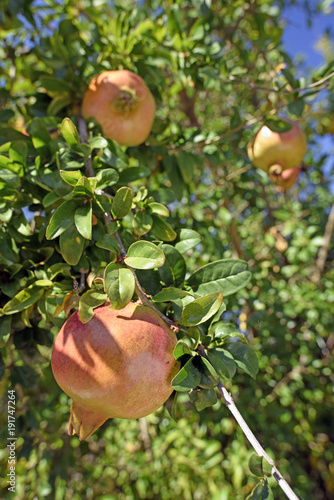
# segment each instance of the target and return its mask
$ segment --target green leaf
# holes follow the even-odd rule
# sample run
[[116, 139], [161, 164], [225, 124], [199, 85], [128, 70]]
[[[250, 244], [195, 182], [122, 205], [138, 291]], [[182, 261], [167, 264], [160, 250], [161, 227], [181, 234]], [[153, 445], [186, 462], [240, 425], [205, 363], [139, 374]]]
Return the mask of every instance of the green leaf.
[[82, 176], [82, 174], [80, 170], [70, 171], [64, 170], [60, 170], [59, 173], [62, 179], [68, 184], [75, 187], [78, 181]]
[[104, 189], [107, 187], [114, 185], [118, 181], [119, 177], [117, 171], [111, 168], [106, 168], [108, 169], [100, 169], [96, 176], [97, 183], [96, 187], [99, 189]]
[[217, 401], [217, 396], [214, 390], [212, 389], [201, 389], [193, 391], [189, 394], [189, 397], [191, 401], [195, 406], [197, 410], [197, 411], [201, 411], [208, 407], [210, 407], [214, 405]]
[[176, 233], [168, 223], [158, 215], [154, 213], [152, 213], [153, 225], [151, 231], [154, 236], [155, 237], [159, 240], [166, 241], [172, 241], [176, 238], [177, 234]]
[[74, 215], [74, 220], [76, 228], [83, 238], [85, 238], [89, 240], [92, 239], [92, 201], [88, 199], [88, 202], [77, 208]]
[[227, 260], [220, 260], [206, 265], [196, 271], [189, 277], [188, 284], [198, 293], [201, 295], [220, 291], [225, 297], [234, 293], [247, 285], [251, 277], [251, 274], [247, 263], [243, 261], [226, 259]]
[[235, 374], [236, 370], [236, 363], [233, 358], [233, 357], [229, 352], [224, 349], [218, 348], [207, 350], [207, 355], [210, 362], [217, 372], [220, 377], [232, 378]]
[[73, 191], [73, 196], [82, 197], [86, 198], [87, 197], [94, 197], [94, 192], [96, 185], [97, 181], [93, 178], [88, 178], [84, 176], [81, 176], [81, 177], [78, 181]]
[[3, 348], [6, 344], [10, 336], [11, 330], [11, 325], [12, 317], [9, 315], [5, 315], [1, 317], [0, 318], [0, 348]]
[[172, 246], [164, 243], [161, 247], [165, 255], [165, 264], [159, 269], [159, 273], [163, 282], [168, 286], [177, 287], [183, 285], [185, 277], [186, 271], [186, 264], [184, 259], [181, 253]]
[[136, 213], [133, 220], [133, 229], [135, 233], [139, 236], [141, 236], [147, 233], [151, 229], [153, 222], [152, 218], [148, 213], [138, 210]]
[[252, 491], [250, 495], [247, 496], [246, 500], [274, 500], [274, 497], [271, 489], [268, 483], [267, 479], [265, 479], [258, 483]]
[[196, 367], [200, 370], [201, 374], [201, 380], [199, 384], [198, 384], [200, 388], [207, 389], [212, 389], [218, 385], [219, 379], [216, 371], [212, 365], [208, 360], [201, 356], [196, 359]]
[[132, 167], [125, 169], [119, 173], [119, 183], [122, 184], [128, 184], [135, 181], [140, 179], [144, 179], [148, 178], [151, 174], [151, 170], [149, 168], [143, 167]]
[[32, 141], [34, 146], [37, 150], [42, 156], [46, 156], [49, 152], [49, 144], [51, 141], [51, 137], [42, 119], [40, 118], [34, 118], [27, 127], [27, 132], [31, 135]]
[[77, 265], [81, 257], [83, 250], [85, 241], [83, 237], [78, 232], [75, 225], [73, 224], [65, 231], [60, 235], [60, 241], [59, 239], [61, 253], [66, 263], [72, 266]]
[[115, 238], [112, 234], [105, 234], [96, 242], [96, 246], [113, 252], [117, 254], [121, 253], [120, 252], [120, 248]]
[[192, 296], [192, 294], [178, 288], [172, 287], [168, 287], [163, 289], [158, 293], [151, 298], [156, 302], [167, 302], [175, 300], [182, 298], [186, 296]]
[[76, 145], [80, 143], [80, 140], [78, 132], [74, 124], [70, 119], [66, 117], [66, 118], [63, 119], [61, 126], [61, 133], [66, 142], [70, 148], [74, 148]]
[[193, 359], [190, 359], [181, 369], [172, 381], [172, 387], [176, 390], [182, 392], [187, 392], [192, 389], [193, 389], [197, 386], [201, 379], [201, 375], [198, 369], [193, 365]]
[[191, 349], [183, 340], [179, 340], [176, 345], [173, 352], [174, 357], [176, 360], [183, 356], [184, 355], [189, 355], [193, 356], [193, 353]]
[[291, 130], [292, 126], [290, 123], [285, 120], [280, 119], [275, 117], [270, 117], [266, 118], [264, 123], [268, 128], [274, 132], [281, 133], [287, 132], [287, 131]]
[[255, 378], [259, 370], [258, 359], [256, 354], [252, 347], [247, 344], [240, 342], [231, 342], [225, 347], [232, 355], [239, 369], [249, 375], [253, 378]]
[[79, 305], [79, 318], [81, 322], [85, 324], [89, 322], [93, 318], [94, 314], [94, 308], [104, 304], [108, 298], [106, 294], [99, 292], [95, 290], [89, 290], [83, 294], [80, 298]]
[[70, 200], [66, 201], [59, 206], [53, 214], [47, 227], [46, 234], [46, 239], [53, 239], [59, 236], [71, 226], [74, 222], [74, 215], [77, 204], [77, 200]]
[[258, 477], [269, 476], [271, 475], [272, 467], [263, 456], [260, 456], [253, 452], [249, 460], [249, 468], [252, 474], [253, 474]]
[[218, 293], [209, 294], [205, 296], [199, 298], [186, 305], [184, 309], [179, 323], [186, 326], [195, 326], [204, 322], [215, 314], [215, 313], [219, 308], [223, 301], [223, 297], [221, 293], [217, 292]]
[[72, 103], [74, 98], [70, 95], [66, 94], [61, 94], [56, 96], [55, 96], [49, 104], [46, 111], [48, 115], [55, 116], [65, 107]]
[[175, 248], [182, 254], [201, 243], [201, 236], [196, 231], [189, 229], [181, 229], [179, 233], [178, 232], [178, 236], [180, 240], [175, 244]]
[[245, 336], [241, 333], [240, 333], [235, 325], [231, 323], [226, 323], [223, 321], [219, 321], [215, 323], [214, 322], [211, 328], [210, 326], [210, 334], [214, 337], [212, 338], [218, 339], [223, 342], [226, 338], [232, 338], [237, 337], [241, 339], [241, 340], [245, 342], [247, 341]]
[[126, 216], [130, 211], [132, 206], [133, 196], [133, 192], [131, 188], [125, 187], [121, 187], [116, 193], [113, 201], [112, 210], [113, 214], [115, 218], [122, 218]]
[[91, 148], [93, 149], [97, 148], [100, 149], [108, 147], [108, 142], [104, 137], [100, 136], [96, 136], [89, 139], [88, 143]]
[[72, 92], [72, 88], [71, 87], [65, 80], [45, 75], [40, 78], [41, 83], [42, 85], [47, 91], [61, 93]]
[[183, 180], [186, 183], [184, 184], [188, 184], [192, 181], [194, 168], [196, 157], [191, 153], [183, 151], [180, 151], [177, 159], [179, 167]]
[[12, 144], [12, 145], [9, 151], [9, 156], [12, 162], [18, 163], [24, 166], [25, 166], [27, 161], [28, 147], [25, 141], [17, 141]]
[[135, 289], [135, 280], [133, 272], [129, 269], [117, 263], [111, 263], [106, 267], [104, 275], [104, 289], [107, 294], [111, 304], [111, 308], [118, 310], [123, 309], [132, 299]]
[[44, 291], [43, 287], [37, 286], [34, 283], [25, 289], [20, 291], [19, 293], [15, 295], [13, 299], [6, 303], [3, 309], [4, 314], [8, 315], [18, 313], [16, 312], [22, 311], [38, 301], [41, 297], [43, 295]]
[[149, 214], [150, 212], [150, 214], [154, 213], [161, 216], [166, 217], [168, 217], [170, 214], [169, 209], [164, 205], [160, 203], [156, 202], [152, 202], [148, 204], [146, 208]]
[[137, 241], [132, 244], [129, 248], [127, 252], [126, 258], [124, 260], [125, 264], [136, 269], [151, 269], [163, 266], [165, 260], [165, 256], [162, 250], [158, 247], [152, 243], [147, 241]]

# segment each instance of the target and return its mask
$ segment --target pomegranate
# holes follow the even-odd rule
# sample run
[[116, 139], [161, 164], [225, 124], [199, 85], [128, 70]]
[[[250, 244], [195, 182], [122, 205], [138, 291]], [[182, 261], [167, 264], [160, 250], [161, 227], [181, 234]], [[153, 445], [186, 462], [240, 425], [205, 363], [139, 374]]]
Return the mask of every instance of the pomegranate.
[[270, 174], [273, 173], [280, 174], [283, 170], [297, 167], [301, 163], [306, 152], [307, 147], [306, 136], [297, 123], [289, 120], [284, 120], [289, 122], [293, 126], [290, 130], [280, 133], [274, 132], [266, 126], [263, 126], [248, 146], [248, 154], [249, 158], [255, 166]]
[[284, 192], [297, 182], [297, 180], [302, 169], [301, 167], [293, 167], [295, 168], [286, 169], [281, 172], [282, 173], [276, 174], [274, 173], [269, 176], [272, 182], [279, 186], [280, 190]]
[[85, 94], [82, 104], [82, 113], [84, 118], [94, 117], [101, 126], [104, 136], [117, 142], [121, 145], [132, 146], [136, 146], [144, 142], [149, 135], [154, 121], [156, 107], [154, 99], [150, 91], [142, 78], [138, 75], [127, 70], [116, 70], [103, 72], [92, 80]]
[[111, 310], [108, 304], [95, 309], [95, 315], [86, 325], [79, 321], [78, 310], [66, 321], [55, 340], [51, 360], [52, 371], [58, 384], [72, 399], [69, 434], [78, 434], [80, 440], [85, 439], [90, 435], [109, 418], [137, 419], [155, 411], [166, 401], [173, 391], [171, 381], [177, 373], [180, 367], [179, 362], [174, 359], [173, 352], [177, 340], [175, 334], [151, 308], [137, 303], [130, 303], [122, 310]]

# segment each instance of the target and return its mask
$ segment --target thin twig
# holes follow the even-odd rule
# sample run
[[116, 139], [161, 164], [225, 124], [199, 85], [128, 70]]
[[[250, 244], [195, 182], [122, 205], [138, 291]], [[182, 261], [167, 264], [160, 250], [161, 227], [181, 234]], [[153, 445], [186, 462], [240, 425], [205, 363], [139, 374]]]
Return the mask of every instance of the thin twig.
[[324, 236], [324, 241], [323, 245], [319, 248], [318, 256], [316, 262], [316, 272], [313, 280], [315, 283], [319, 283], [321, 279], [322, 274], [324, 270], [331, 241], [332, 236], [334, 229], [334, 204], [333, 204], [326, 224]]
[[[79, 106], [79, 110], [77, 114], [78, 128], [78, 130], [79, 136], [82, 142], [87, 144], [88, 134], [86, 123], [86, 122], [81, 113], [81, 109]], [[87, 177], [94, 177], [95, 175], [92, 165], [92, 160], [90, 155], [87, 160], [85, 165], [86, 169], [86, 173]]]

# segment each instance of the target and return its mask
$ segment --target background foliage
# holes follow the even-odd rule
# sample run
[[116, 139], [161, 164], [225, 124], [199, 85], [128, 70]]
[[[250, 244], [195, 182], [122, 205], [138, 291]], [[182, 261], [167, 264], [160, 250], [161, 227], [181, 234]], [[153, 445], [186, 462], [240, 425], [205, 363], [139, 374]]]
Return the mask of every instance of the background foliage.
[[[178, 399], [178, 419], [173, 421], [164, 407], [141, 421], [110, 420], [85, 443], [66, 435], [70, 401], [55, 383], [49, 363], [54, 338], [66, 317], [60, 307], [66, 297], [75, 306], [79, 291], [87, 290], [86, 276], [108, 265], [116, 251], [104, 237], [103, 210], [111, 209], [111, 200], [95, 193], [89, 181], [76, 188], [69, 172], [84, 170], [90, 155], [95, 173], [109, 168], [109, 173], [97, 176], [98, 187], [113, 195], [121, 186], [128, 186], [137, 194], [143, 185], [156, 202], [169, 206], [169, 215], [149, 233], [149, 240], [164, 240], [163, 248], [171, 264], [159, 271], [138, 271], [138, 276], [147, 293], [154, 295], [165, 285], [179, 287], [196, 268], [217, 260], [233, 258], [247, 260], [253, 275], [247, 287], [224, 299], [227, 308], [221, 317], [245, 335], [258, 355], [260, 370], [255, 380], [241, 372], [224, 381], [257, 437], [301, 498], [334, 499], [333, 414], [333, 250], [324, 237], [333, 199], [332, 188], [333, 162], [320, 146], [319, 135], [325, 134], [333, 112], [333, 78], [313, 86], [333, 71], [330, 30], [323, 39], [327, 65], [303, 76], [280, 44], [284, 28], [281, 11], [287, 2], [270, 0], [191, 1], [48, 1], [2, 1], [0, 43], [0, 246], [1, 303], [4, 313], [0, 318], [2, 419], [1, 442], [7, 443], [7, 388], [15, 388], [17, 396], [17, 499], [99, 499], [244, 499], [258, 481], [249, 471], [248, 461], [252, 451], [222, 401], [198, 413], [185, 393]], [[157, 102], [157, 115], [148, 143], [128, 150], [102, 138], [98, 125], [88, 122], [89, 144], [83, 144], [64, 130], [64, 117], [78, 124], [80, 102], [92, 76], [104, 70], [122, 68], [137, 72], [145, 79]], [[304, 171], [297, 185], [284, 194], [278, 191], [264, 173], [251, 166], [246, 153], [247, 143], [266, 120], [276, 114], [298, 120], [309, 139]], [[80, 233], [65, 217], [87, 197], [92, 197], [94, 216], [92, 240], [85, 224]], [[52, 214], [75, 188], [76, 193], [60, 216], [68, 231], [46, 229]], [[131, 214], [122, 219], [121, 235], [127, 249], [138, 237], [133, 222]], [[1, 498], [8, 498], [5, 443], [2, 452]], [[309, 15], [329, 2], [304, 2]], [[286, 498], [271, 478], [275, 499]], [[188, 243], [183, 229], [196, 231]]]

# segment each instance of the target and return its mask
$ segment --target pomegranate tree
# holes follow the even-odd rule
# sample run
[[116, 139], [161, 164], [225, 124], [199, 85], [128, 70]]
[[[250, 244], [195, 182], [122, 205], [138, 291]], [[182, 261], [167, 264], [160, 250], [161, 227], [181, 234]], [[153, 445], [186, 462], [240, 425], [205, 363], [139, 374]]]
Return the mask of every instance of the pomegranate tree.
[[117, 70], [113, 71], [105, 71], [92, 80], [84, 96], [82, 104], [82, 113], [84, 118], [94, 117], [101, 126], [104, 136], [117, 142], [121, 145], [132, 146], [136, 146], [144, 142], [148, 137], [151, 131], [155, 115], [156, 108], [154, 99], [149, 89], [142, 78], [138, 75], [128, 70]]
[[175, 334], [163, 320], [149, 307], [130, 302], [123, 310], [112, 310], [107, 304], [96, 309], [94, 317], [86, 324], [80, 322], [78, 310], [65, 322], [56, 339], [53, 349], [51, 361], [52, 370], [57, 383], [72, 400], [69, 434], [78, 434], [80, 439], [85, 439], [90, 435], [109, 418], [117, 418], [134, 419], [143, 417], [155, 411], [166, 401], [173, 391], [171, 382], [179, 369], [179, 363], [174, 359], [173, 351], [177, 341]]

